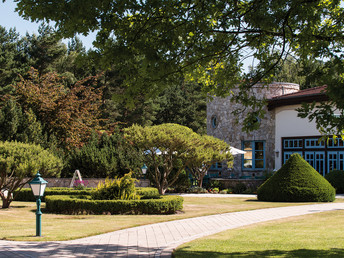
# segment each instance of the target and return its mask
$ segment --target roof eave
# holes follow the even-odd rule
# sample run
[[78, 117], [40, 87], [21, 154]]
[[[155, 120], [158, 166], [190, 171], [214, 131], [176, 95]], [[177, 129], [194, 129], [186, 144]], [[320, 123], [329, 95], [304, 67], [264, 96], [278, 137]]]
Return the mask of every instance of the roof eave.
[[268, 100], [268, 109], [269, 111], [274, 109], [278, 107], [285, 106], [294, 105], [298, 104], [305, 103], [319, 102], [328, 101], [329, 99], [327, 95], [323, 93], [318, 93], [320, 94], [305, 95], [301, 96], [285, 97]]

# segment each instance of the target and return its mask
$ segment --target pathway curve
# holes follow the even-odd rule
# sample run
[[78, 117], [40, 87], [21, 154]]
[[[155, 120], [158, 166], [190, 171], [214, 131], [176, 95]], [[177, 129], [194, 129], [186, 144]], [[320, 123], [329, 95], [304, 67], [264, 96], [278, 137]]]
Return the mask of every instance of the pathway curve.
[[226, 230], [240, 227], [256, 223], [274, 220], [294, 216], [304, 215], [326, 211], [340, 210], [344, 210], [344, 203], [327, 203], [323, 204], [305, 205], [287, 207], [263, 209], [221, 214], [166, 222], [137, 227], [94, 236], [70, 241], [32, 242], [4, 241], [0, 241], [0, 257], [29, 257], [33, 258], [38, 257], [170, 257], [174, 248], [182, 244], [198, 238], [214, 234]]

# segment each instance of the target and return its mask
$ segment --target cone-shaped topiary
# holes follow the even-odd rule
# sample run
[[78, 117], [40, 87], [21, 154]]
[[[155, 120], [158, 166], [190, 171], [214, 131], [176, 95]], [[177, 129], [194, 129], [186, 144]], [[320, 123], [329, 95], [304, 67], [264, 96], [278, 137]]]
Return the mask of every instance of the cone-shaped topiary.
[[331, 202], [335, 200], [335, 190], [328, 181], [324, 178], [298, 154], [293, 154], [283, 166], [271, 177], [263, 184], [259, 188], [257, 192], [258, 200], [265, 201], [297, 202]]

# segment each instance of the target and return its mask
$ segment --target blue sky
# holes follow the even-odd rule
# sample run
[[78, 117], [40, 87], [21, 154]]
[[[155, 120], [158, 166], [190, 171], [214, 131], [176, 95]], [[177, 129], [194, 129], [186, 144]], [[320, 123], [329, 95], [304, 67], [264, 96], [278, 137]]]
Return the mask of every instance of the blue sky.
[[[38, 34], [38, 28], [40, 24], [41, 23], [33, 23], [20, 17], [14, 10], [15, 10], [16, 4], [13, 0], [5, 0], [7, 1], [3, 4], [1, 0], [0, 3], [0, 25], [6, 28], [7, 30], [15, 27], [18, 33], [23, 36], [28, 32], [30, 34], [34, 34], [32, 33]], [[78, 36], [83, 42], [84, 46], [88, 49], [92, 47], [92, 42], [95, 38], [95, 33], [91, 34], [87, 37], [82, 36]], [[63, 40], [66, 44], [69, 40]]]

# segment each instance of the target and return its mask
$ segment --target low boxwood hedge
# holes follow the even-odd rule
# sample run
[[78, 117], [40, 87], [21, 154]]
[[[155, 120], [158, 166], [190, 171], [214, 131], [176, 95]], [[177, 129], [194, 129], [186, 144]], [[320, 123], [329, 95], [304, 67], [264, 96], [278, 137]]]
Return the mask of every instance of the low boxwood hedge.
[[[52, 187], [50, 188], [46, 188], [43, 198], [40, 200], [45, 201], [45, 196], [54, 195], [89, 195], [92, 189], [93, 188], [89, 188], [84, 190], [76, 190], [72, 188], [62, 187]], [[19, 191], [15, 191], [14, 194], [15, 201], [35, 201], [35, 197], [33, 195], [31, 188], [24, 188]]]
[[140, 195], [141, 197], [141, 199], [156, 199], [160, 198], [160, 195], [158, 189], [153, 187], [137, 187], [136, 190], [137, 195]]
[[[84, 190], [76, 190], [72, 188], [62, 187], [53, 187], [49, 188], [46, 188], [45, 195], [44, 193], [45, 196], [52, 195], [90, 195], [91, 193], [94, 188], [87, 188]], [[157, 189], [152, 187], [137, 187], [136, 190], [141, 199], [156, 199], [160, 198], [160, 195]], [[27, 202], [35, 201], [35, 197], [34, 197], [30, 188], [24, 188], [19, 191], [15, 191], [14, 195], [15, 197], [15, 201], [29, 201]], [[45, 198], [43, 196], [42, 201], [45, 201]]]
[[80, 196], [82, 197], [65, 195], [54, 196], [50, 195], [45, 197], [46, 205], [46, 212], [62, 214], [173, 214], [177, 211], [183, 209], [183, 198], [179, 196], [163, 196], [159, 199], [128, 200], [91, 200], [89, 196]]

